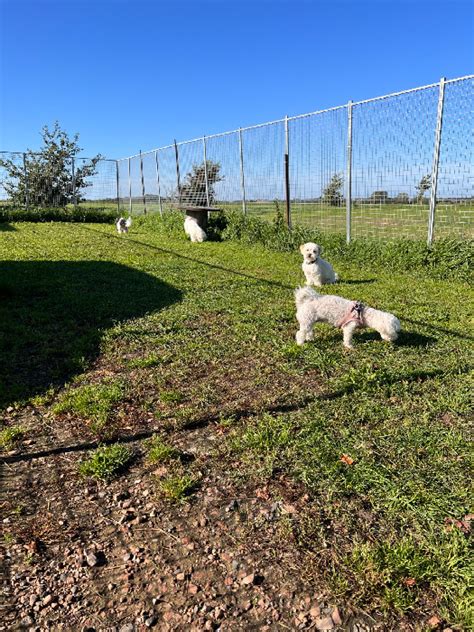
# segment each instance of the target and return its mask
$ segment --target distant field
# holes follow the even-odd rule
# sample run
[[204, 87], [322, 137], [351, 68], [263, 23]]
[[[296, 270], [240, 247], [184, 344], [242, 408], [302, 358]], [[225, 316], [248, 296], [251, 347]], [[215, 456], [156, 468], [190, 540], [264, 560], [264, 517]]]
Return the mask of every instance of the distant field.
[[[403, 237], [425, 239], [427, 235], [429, 211], [428, 205], [362, 204], [354, 204], [352, 208], [352, 237]], [[325, 232], [346, 234], [346, 207], [335, 207], [315, 202], [307, 203], [293, 202], [291, 208], [292, 223], [318, 229]], [[474, 238], [474, 204], [454, 204], [438, 203], [436, 211], [435, 235], [440, 237], [465, 238]], [[264, 219], [275, 218], [276, 208], [274, 201], [264, 201], [262, 202], [246, 202], [247, 215]], [[226, 210], [242, 210], [242, 202], [219, 202], [215, 204]], [[143, 214], [143, 203], [132, 200], [132, 214]], [[159, 212], [159, 204], [154, 201], [151, 203], [147, 202], [147, 213]], [[285, 210], [285, 201], [278, 201], [279, 207], [284, 214]], [[128, 203], [122, 206], [124, 211], [128, 210]]]
[[[354, 203], [352, 209], [352, 220], [351, 225], [352, 237], [379, 237], [384, 238], [405, 237], [419, 239], [425, 239], [427, 235], [429, 211], [429, 205], [366, 204]], [[292, 202], [291, 209], [292, 223], [318, 229], [324, 232], [346, 234], [346, 210], [344, 206], [335, 207], [315, 202]], [[474, 237], [474, 203], [445, 203], [439, 202], [436, 209], [435, 237], [464, 239]], [[276, 210], [275, 201], [247, 201], [246, 208], [249, 216], [265, 219], [271, 219], [275, 217]], [[115, 201], [105, 200], [86, 200], [80, 205], [96, 208], [102, 208], [118, 212], [118, 206]], [[144, 213], [144, 204], [139, 198], [132, 198], [132, 215], [140, 215]], [[215, 205], [227, 210], [242, 210], [242, 202], [216, 202]], [[155, 199], [146, 203], [147, 214], [161, 211], [158, 203]], [[121, 213], [127, 213], [129, 209], [128, 199], [122, 198], [120, 202]], [[281, 211], [285, 214], [285, 202], [279, 199], [278, 204]], [[163, 209], [170, 206], [163, 201]]]

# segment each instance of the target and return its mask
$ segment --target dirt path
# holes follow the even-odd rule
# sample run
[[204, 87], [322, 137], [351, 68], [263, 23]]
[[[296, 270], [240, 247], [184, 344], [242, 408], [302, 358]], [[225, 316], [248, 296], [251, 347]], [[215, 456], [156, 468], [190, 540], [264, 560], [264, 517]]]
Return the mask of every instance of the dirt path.
[[211, 425], [191, 431], [176, 433], [173, 440], [192, 463], [193, 472], [200, 478], [197, 491], [187, 502], [172, 504], [157, 496], [157, 481], [167, 468], [148, 465], [143, 457], [143, 444], [131, 442], [137, 458], [128, 472], [108, 485], [85, 481], [78, 475], [77, 464], [84, 452], [67, 447], [51, 455], [56, 437], [39, 434], [35, 444], [24, 446], [22, 452], [9, 454], [2, 465], [3, 481], [2, 513], [5, 599], [0, 629], [62, 630], [144, 630], [155, 627], [160, 630], [314, 630], [370, 629], [354, 627], [349, 620], [350, 613], [327, 602], [311, 572], [310, 559], [301, 557], [292, 541], [291, 530], [285, 529], [286, 519], [298, 512], [305, 496], [283, 477], [270, 488], [247, 487], [230, 475], [232, 466], [213, 456], [222, 436], [220, 427]]

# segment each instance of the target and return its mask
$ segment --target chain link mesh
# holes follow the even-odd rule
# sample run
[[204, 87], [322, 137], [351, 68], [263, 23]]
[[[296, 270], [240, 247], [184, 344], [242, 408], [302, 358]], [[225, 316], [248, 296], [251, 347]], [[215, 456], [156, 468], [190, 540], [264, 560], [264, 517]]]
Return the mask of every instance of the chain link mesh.
[[352, 193], [352, 237], [426, 237], [429, 212], [429, 181], [431, 177], [438, 102], [438, 88], [435, 87], [361, 104], [353, 106]]
[[291, 212], [293, 223], [335, 233], [345, 232], [345, 222], [344, 175], [346, 167], [347, 131], [347, 109], [343, 107], [319, 115], [303, 117], [289, 121], [289, 145]]
[[107, 208], [117, 207], [117, 161], [103, 159], [96, 162], [93, 175], [88, 175], [87, 167], [92, 162], [87, 158], [68, 158], [62, 169], [50, 171], [41, 154], [12, 152], [0, 152], [0, 160], [7, 164], [0, 164], [0, 206], [17, 209], [76, 205], [81, 206]]
[[[158, 178], [153, 176], [154, 156], [158, 156], [162, 207], [209, 204], [223, 208], [237, 210], [266, 219], [274, 219], [277, 208], [283, 213], [286, 205], [285, 154], [289, 149], [289, 192], [292, 223], [316, 228], [323, 232], [347, 234], [348, 238], [366, 237], [427, 239], [428, 230], [440, 91], [440, 84], [428, 86], [297, 117], [288, 117], [288, 138], [283, 120], [185, 142], [178, 143], [179, 188], [174, 144], [144, 155], [145, 184], [150, 210], [157, 210]], [[438, 174], [434, 235], [440, 237], [472, 237], [474, 212], [474, 84], [471, 76], [446, 82]], [[139, 176], [134, 174], [132, 208], [139, 210], [137, 184]], [[218, 177], [211, 183], [205, 169], [216, 168]], [[121, 183], [119, 194], [123, 207], [125, 188]], [[119, 161], [119, 171], [122, 175], [125, 161]], [[208, 179], [207, 196], [202, 180]], [[349, 119], [352, 123], [352, 133], [349, 139]]]
[[[0, 205], [21, 208], [50, 205], [75, 204], [108, 208], [119, 208], [122, 213], [160, 212], [170, 207], [211, 206], [242, 211], [252, 216], [273, 220], [278, 209], [284, 215], [286, 204], [285, 155], [289, 154], [289, 200], [292, 223], [352, 237], [413, 238], [425, 239], [428, 235], [430, 211], [434, 211], [433, 236], [464, 238], [474, 236], [474, 82], [471, 76], [444, 82], [444, 101], [440, 100], [443, 85], [436, 84], [327, 110], [179, 143], [117, 161], [101, 159], [92, 174], [80, 179], [81, 170], [89, 163], [85, 158], [74, 158], [76, 182], [71, 178], [72, 162], [68, 162], [62, 173], [49, 177], [46, 166], [31, 153], [0, 152], [0, 159], [9, 164], [0, 167]], [[437, 131], [442, 101], [444, 105], [440, 140], [436, 200], [432, 200]], [[352, 123], [351, 140], [348, 133], [350, 119]], [[352, 159], [348, 160], [350, 146]]]
[[242, 131], [243, 159], [243, 166], [245, 177], [246, 207], [249, 215], [265, 218], [274, 218], [276, 210], [276, 203], [282, 212], [285, 204], [284, 158], [285, 150], [285, 132], [284, 123], [278, 122]]
[[439, 166], [435, 223], [435, 237], [448, 237], [465, 238], [473, 236], [474, 195], [474, 80], [446, 83], [445, 90], [444, 107]]

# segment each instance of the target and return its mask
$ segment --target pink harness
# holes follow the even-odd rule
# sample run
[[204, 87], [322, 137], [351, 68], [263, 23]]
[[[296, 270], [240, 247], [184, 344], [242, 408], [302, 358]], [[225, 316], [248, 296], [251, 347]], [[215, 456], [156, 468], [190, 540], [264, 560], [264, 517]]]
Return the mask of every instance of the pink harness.
[[350, 306], [346, 314], [343, 318], [337, 325], [340, 328], [342, 328], [351, 322], [356, 322], [360, 326], [364, 326], [363, 312], [365, 308], [362, 302], [358, 301], [353, 301]]

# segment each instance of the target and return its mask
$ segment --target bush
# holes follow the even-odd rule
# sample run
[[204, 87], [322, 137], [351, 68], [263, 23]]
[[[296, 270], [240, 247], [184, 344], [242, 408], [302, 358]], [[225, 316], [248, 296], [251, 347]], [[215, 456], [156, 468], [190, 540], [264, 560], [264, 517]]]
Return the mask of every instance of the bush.
[[31, 208], [27, 210], [23, 209], [10, 209], [5, 207], [0, 209], [0, 223], [13, 222], [78, 222], [101, 223], [114, 223], [117, 219], [117, 213], [108, 209], [100, 207], [55, 208]]

